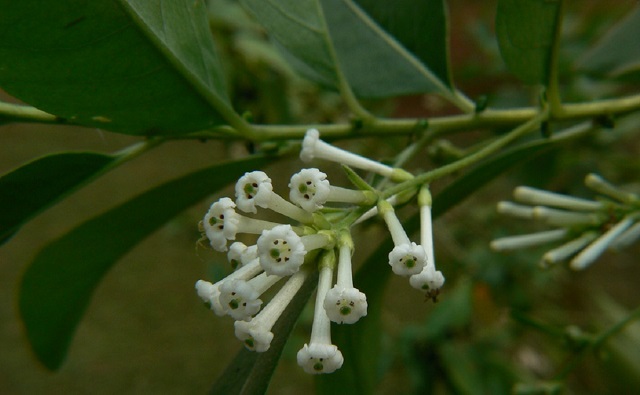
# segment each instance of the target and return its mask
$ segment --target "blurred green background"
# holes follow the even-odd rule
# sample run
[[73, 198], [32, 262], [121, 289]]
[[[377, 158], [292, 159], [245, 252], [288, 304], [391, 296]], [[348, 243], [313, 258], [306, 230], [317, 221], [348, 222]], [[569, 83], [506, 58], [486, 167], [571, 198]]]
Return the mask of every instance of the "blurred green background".
[[[561, 266], [543, 272], [536, 265], [543, 249], [503, 255], [489, 251], [488, 242], [495, 237], [533, 231], [531, 224], [497, 217], [494, 203], [509, 198], [514, 186], [526, 184], [589, 197], [581, 182], [587, 172], [598, 172], [614, 182], [639, 190], [640, 144], [637, 119], [561, 152], [550, 152], [512, 170], [439, 219], [435, 224], [437, 264], [448, 280], [437, 305], [396, 277], [389, 283], [383, 311], [383, 357], [380, 363], [380, 394], [418, 393], [509, 393], [515, 383], [550, 380], [565, 367], [577, 343], [565, 337], [548, 335], [511, 317], [514, 311], [562, 331], [570, 324], [595, 334], [623, 318], [640, 300], [639, 246], [605, 256], [583, 273], [573, 273]], [[0, 394], [204, 393], [242, 345], [234, 339], [232, 319], [215, 317], [198, 299], [192, 285], [200, 278], [219, 278], [227, 268], [224, 255], [196, 248], [197, 224], [216, 195], [178, 216], [140, 244], [115, 266], [97, 290], [69, 351], [68, 360], [56, 374], [43, 369], [31, 354], [18, 318], [16, 297], [21, 275], [40, 248], [86, 219], [163, 182], [227, 158], [245, 156], [252, 148], [240, 143], [181, 141], [164, 145], [105, 175], [33, 220], [0, 249]], [[297, 79], [274, 52], [262, 31], [232, 2], [211, 0], [211, 26], [226, 60], [236, 108], [250, 110], [258, 123], [334, 122], [348, 117], [337, 96]], [[492, 30], [496, 2], [452, 0], [450, 4], [454, 74], [461, 89], [473, 97], [491, 93], [491, 104], [529, 102], [533, 92], [508, 75], [499, 57]], [[71, 150], [113, 152], [138, 140], [131, 137], [77, 127], [11, 124], [0, 127], [0, 174], [47, 153]], [[633, 324], [614, 338], [596, 355], [589, 353], [567, 377], [568, 393], [613, 393], [640, 386], [640, 324]], [[563, 87], [567, 97], [578, 100], [605, 92], [630, 90], [626, 84], [603, 84], [572, 77], [571, 56], [588, 47], [634, 5], [634, 1], [570, 3], [565, 29]], [[286, 348], [268, 394], [295, 394], [312, 391], [315, 382], [295, 364], [295, 352], [308, 339], [311, 311], [309, 305]], [[436, 97], [416, 96], [366, 104], [380, 114], [399, 116], [441, 115], [452, 111]], [[375, 157], [389, 156], [407, 142], [397, 138], [384, 147], [373, 140], [342, 142], [346, 146]], [[362, 227], [356, 236], [356, 265], [367, 256], [370, 242], [385, 233], [380, 225]], [[302, 164], [294, 157], [265, 170], [269, 174], [291, 174]], [[465, 148], [492, 134], [477, 132], [455, 136], [450, 142]], [[408, 168], [430, 168], [441, 162], [443, 156], [434, 151], [429, 158], [422, 157]], [[283, 191], [288, 180], [273, 178]], [[399, 212], [406, 218], [413, 212], [409, 207]], [[0, 99], [14, 101], [4, 94]]]

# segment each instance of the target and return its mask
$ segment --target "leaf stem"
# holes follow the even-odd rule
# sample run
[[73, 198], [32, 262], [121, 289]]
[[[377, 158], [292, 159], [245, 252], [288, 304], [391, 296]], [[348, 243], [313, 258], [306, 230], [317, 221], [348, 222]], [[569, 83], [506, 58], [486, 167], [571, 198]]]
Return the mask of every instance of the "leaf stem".
[[23, 122], [46, 123], [66, 123], [63, 119], [30, 106], [21, 105], [3, 102], [0, 102], [0, 124], [11, 122]]
[[517, 139], [531, 132], [543, 122], [548, 119], [549, 115], [547, 110], [542, 110], [535, 116], [526, 122], [517, 127], [510, 132], [472, 154], [457, 161], [428, 172], [423, 173], [414, 178], [387, 189], [383, 192], [383, 197], [387, 198], [393, 195], [418, 186], [422, 184], [429, 183], [444, 176], [460, 170], [483, 159], [496, 152]]

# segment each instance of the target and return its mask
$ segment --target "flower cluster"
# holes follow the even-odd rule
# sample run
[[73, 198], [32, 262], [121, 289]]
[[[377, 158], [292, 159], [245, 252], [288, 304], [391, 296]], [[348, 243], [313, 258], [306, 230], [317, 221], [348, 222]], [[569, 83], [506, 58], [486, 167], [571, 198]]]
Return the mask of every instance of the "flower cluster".
[[594, 201], [523, 186], [514, 189], [514, 197], [517, 203], [503, 201], [498, 203], [498, 212], [515, 217], [535, 220], [555, 227], [555, 229], [530, 234], [500, 238], [492, 241], [491, 246], [494, 250], [505, 251], [540, 245], [553, 242], [564, 242], [559, 246], [550, 250], [543, 255], [540, 265], [545, 266], [569, 260], [569, 266], [576, 271], [586, 268], [602, 255], [606, 249], [618, 250], [628, 246], [640, 239], [640, 197], [616, 187], [596, 174], [589, 174], [585, 179], [585, 185], [600, 195]]
[[[200, 224], [200, 229], [213, 249], [226, 253], [234, 272], [216, 283], [200, 280], [195, 285], [197, 293], [218, 316], [228, 315], [234, 319], [235, 335], [248, 349], [258, 352], [267, 351], [274, 336], [272, 328], [300, 288], [311, 271], [318, 270], [319, 276], [310, 341], [297, 354], [298, 364], [308, 373], [331, 373], [342, 366], [343, 356], [331, 339], [331, 323], [352, 324], [367, 315], [367, 298], [353, 283], [352, 258], [355, 249], [350, 230], [353, 225], [379, 213], [389, 228], [395, 247], [389, 254], [389, 263], [394, 273], [409, 277], [411, 286], [435, 296], [444, 282], [444, 276], [435, 268], [431, 224], [431, 197], [427, 188], [423, 187], [418, 197], [422, 226], [420, 245], [410, 241], [393, 209], [394, 197], [384, 200], [380, 193], [362, 181], [356, 190], [331, 185], [326, 174], [315, 168], [306, 168], [290, 177], [288, 201], [274, 191], [272, 180], [262, 171], [247, 172], [235, 185], [235, 201], [226, 196], [213, 203]], [[337, 148], [320, 140], [318, 130], [309, 130], [306, 135], [300, 157], [304, 161], [321, 158], [379, 174], [395, 183], [413, 178], [409, 173]], [[257, 214], [258, 208], [269, 209], [287, 218], [283, 223], [271, 222], [243, 215], [239, 212]], [[273, 298], [263, 307], [262, 295], [278, 283], [283, 283]], [[249, 246], [235, 240], [238, 234], [257, 235], [255, 244]], [[324, 207], [330, 203], [339, 203], [339, 207]]]

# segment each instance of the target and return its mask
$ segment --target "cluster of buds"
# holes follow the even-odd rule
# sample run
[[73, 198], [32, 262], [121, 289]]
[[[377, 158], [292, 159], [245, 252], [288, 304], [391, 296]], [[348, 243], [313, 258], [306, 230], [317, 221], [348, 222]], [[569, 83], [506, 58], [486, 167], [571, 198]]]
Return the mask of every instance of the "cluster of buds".
[[515, 217], [534, 220], [556, 227], [552, 230], [523, 235], [500, 238], [492, 241], [491, 246], [494, 250], [505, 251], [541, 245], [554, 242], [564, 242], [559, 246], [550, 250], [543, 255], [541, 262], [542, 267], [564, 261], [569, 261], [569, 266], [575, 270], [584, 269], [600, 257], [607, 249], [618, 250], [628, 246], [640, 239], [640, 197], [616, 187], [596, 174], [589, 174], [585, 179], [585, 185], [600, 195], [594, 201], [523, 186], [514, 189], [514, 199], [519, 203], [505, 202], [498, 202], [498, 212]]
[[[226, 196], [213, 203], [200, 224], [200, 230], [213, 249], [225, 252], [234, 271], [216, 284], [200, 279], [195, 286], [199, 296], [219, 316], [228, 315], [234, 319], [235, 335], [248, 349], [258, 352], [267, 351], [274, 336], [272, 328], [300, 288], [311, 271], [318, 270], [319, 276], [310, 341], [297, 354], [298, 363], [308, 374], [331, 373], [342, 366], [343, 356], [331, 339], [331, 322], [351, 325], [367, 314], [367, 298], [353, 285], [352, 258], [354, 247], [350, 230], [353, 225], [378, 213], [389, 227], [395, 246], [389, 255], [389, 263], [394, 273], [409, 277], [411, 286], [429, 293], [434, 299], [444, 282], [443, 274], [435, 269], [431, 220], [431, 196], [425, 186], [419, 194], [422, 228], [420, 245], [410, 241], [393, 209], [394, 197], [384, 201], [381, 194], [362, 180], [354, 181], [359, 189], [350, 189], [330, 185], [326, 174], [315, 168], [306, 168], [293, 175], [289, 182], [289, 201], [274, 192], [271, 179], [262, 171], [248, 172], [238, 180], [235, 189], [235, 201]], [[317, 129], [307, 131], [300, 156], [303, 162], [318, 158], [336, 162], [348, 167], [353, 177], [357, 177], [351, 167], [379, 174], [396, 183], [413, 177], [406, 172], [343, 150], [321, 141]], [[271, 210], [287, 218], [287, 223], [270, 222], [242, 215], [235, 209], [255, 215], [259, 207]], [[262, 295], [281, 281], [280, 289], [263, 308]], [[248, 246], [236, 240], [238, 234], [257, 235], [255, 244]], [[331, 202], [341, 204], [337, 207], [324, 207]]]

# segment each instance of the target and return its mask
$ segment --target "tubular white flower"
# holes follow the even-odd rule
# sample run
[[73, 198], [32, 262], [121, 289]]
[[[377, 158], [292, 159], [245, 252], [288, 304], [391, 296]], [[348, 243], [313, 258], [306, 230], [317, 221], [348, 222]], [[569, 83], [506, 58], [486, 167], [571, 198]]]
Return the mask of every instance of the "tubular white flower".
[[303, 284], [307, 275], [307, 271], [299, 271], [290, 277], [269, 303], [254, 317], [249, 321], [236, 321], [234, 325], [236, 337], [243, 342], [246, 348], [253, 351], [262, 352], [267, 351], [274, 336], [271, 330], [273, 326]]
[[305, 255], [309, 251], [327, 246], [331, 241], [325, 234], [318, 234], [308, 235], [300, 237], [292, 230], [290, 225], [281, 225], [267, 231], [264, 231], [257, 241], [258, 253], [261, 264], [265, 271], [269, 274], [284, 276], [295, 273], [303, 263]]
[[247, 246], [241, 242], [235, 242], [230, 245], [227, 255], [228, 260], [231, 265], [231, 267], [235, 270], [243, 266], [257, 258], [257, 246], [253, 245], [251, 246]]
[[243, 320], [247, 321], [260, 310], [262, 303], [259, 297], [272, 286], [282, 278], [278, 276], [269, 276], [264, 272], [248, 281], [239, 279], [234, 279], [229, 281], [225, 281], [220, 287], [220, 292], [219, 301], [226, 313], [236, 320]]
[[384, 200], [380, 200], [378, 203], [378, 211], [382, 216], [389, 230], [395, 246], [410, 244], [410, 240], [407, 235], [395, 213], [393, 206], [388, 202]]
[[556, 230], [545, 231], [529, 234], [505, 237], [493, 240], [490, 244], [491, 248], [497, 251], [505, 251], [531, 247], [555, 241], [561, 241], [568, 233], [567, 229], [554, 229]]
[[629, 228], [633, 224], [634, 220], [631, 216], [627, 216], [593, 242], [576, 256], [570, 263], [570, 267], [575, 270], [581, 270], [583, 269], [592, 263], [600, 256], [613, 240]]
[[575, 254], [586, 246], [598, 237], [598, 233], [594, 231], [590, 232], [586, 232], [579, 237], [547, 252], [542, 256], [541, 266], [545, 266], [566, 260], [567, 259]]
[[209, 240], [212, 247], [218, 251], [227, 251], [227, 240], [235, 240], [236, 233], [243, 233], [260, 234], [263, 230], [272, 228], [280, 224], [271, 222], [245, 217], [236, 213], [235, 209], [236, 205], [231, 199], [225, 197], [218, 200], [211, 205], [203, 220], [203, 227], [206, 235]]
[[289, 197], [292, 202], [298, 205], [308, 212], [312, 212], [321, 209], [329, 196], [330, 190], [330, 183], [326, 178], [326, 174], [315, 168], [303, 169], [291, 177], [289, 185], [290, 191]]
[[590, 211], [599, 210], [604, 207], [604, 203], [565, 195], [538, 189], [524, 186], [519, 186], [514, 191], [514, 198], [520, 202], [535, 205], [544, 205], [578, 211]]
[[518, 218], [529, 219], [533, 219], [533, 207], [521, 205], [506, 201], [502, 201], [497, 204], [497, 209], [498, 213], [512, 216]]
[[445, 280], [441, 272], [436, 270], [433, 241], [432, 214], [432, 199], [428, 187], [424, 186], [420, 191], [418, 197], [418, 202], [420, 206], [421, 240], [421, 244], [425, 251], [426, 255], [426, 263], [420, 272], [411, 276], [410, 281], [411, 286], [420, 290], [425, 290], [429, 289], [434, 290], [442, 287]]
[[213, 284], [207, 281], [202, 280], [198, 280], [195, 285], [195, 288], [199, 297], [206, 303], [208, 303], [216, 315], [221, 316], [225, 315], [225, 310], [219, 300], [220, 292], [220, 286], [226, 281], [237, 279], [241, 279], [245, 280], [254, 277], [263, 270], [260, 265], [257, 259], [252, 262], [240, 268], [221, 280]]
[[562, 226], [566, 227], [578, 225], [596, 225], [600, 223], [602, 219], [598, 214], [592, 213], [575, 212], [539, 206], [533, 207], [533, 219], [541, 220], [550, 225], [555, 226]]
[[585, 181], [586, 186], [599, 193], [617, 200], [624, 203], [632, 203], [637, 202], [640, 198], [636, 195], [623, 190], [620, 188], [610, 183], [599, 175], [591, 173], [586, 176]]
[[209, 282], [202, 280], [198, 280], [195, 285], [195, 288], [199, 297], [206, 303], [210, 306], [210, 308], [215, 314], [222, 317], [225, 313], [224, 309], [219, 301], [219, 297], [220, 293], [219, 288], [219, 284], [213, 284]]
[[396, 169], [378, 162], [339, 148], [320, 140], [319, 135], [319, 131], [315, 129], [309, 129], [306, 133], [302, 145], [302, 149], [300, 155], [301, 161], [308, 162], [316, 158], [323, 159], [368, 171], [373, 172], [392, 179], [394, 181], [404, 181], [410, 179], [412, 176], [401, 169]]
[[304, 344], [303, 348], [298, 351], [297, 356], [297, 362], [303, 368], [305, 372], [313, 374], [331, 373], [340, 368], [343, 363], [343, 356], [337, 347], [331, 343], [330, 321], [323, 306], [323, 302], [331, 285], [333, 268], [329, 265], [323, 265], [320, 269], [320, 274], [315, 304], [314, 317], [310, 341], [308, 344]]
[[352, 324], [356, 322], [362, 317], [367, 315], [367, 305], [366, 295], [353, 286], [352, 275], [352, 265], [351, 260], [352, 246], [348, 244], [344, 244], [340, 246], [337, 276], [337, 284], [328, 291], [323, 303], [326, 313], [331, 321], [341, 324], [343, 323]]
[[256, 205], [260, 207], [267, 208], [293, 219], [303, 223], [310, 223], [314, 221], [312, 215], [284, 199], [273, 191], [271, 180], [264, 172], [259, 171], [249, 172], [240, 178], [236, 184], [236, 194], [238, 207], [242, 210], [253, 213], [257, 212]]
[[614, 239], [609, 247], [610, 248], [615, 250], [619, 250], [627, 247], [634, 243], [640, 239], [640, 222], [636, 222], [636, 223], [624, 232]]
[[427, 256], [424, 248], [416, 243], [412, 242], [410, 243], [397, 245], [389, 254], [389, 263], [392, 267], [392, 270], [395, 274], [403, 276], [409, 276], [417, 274], [421, 272], [427, 263]]

